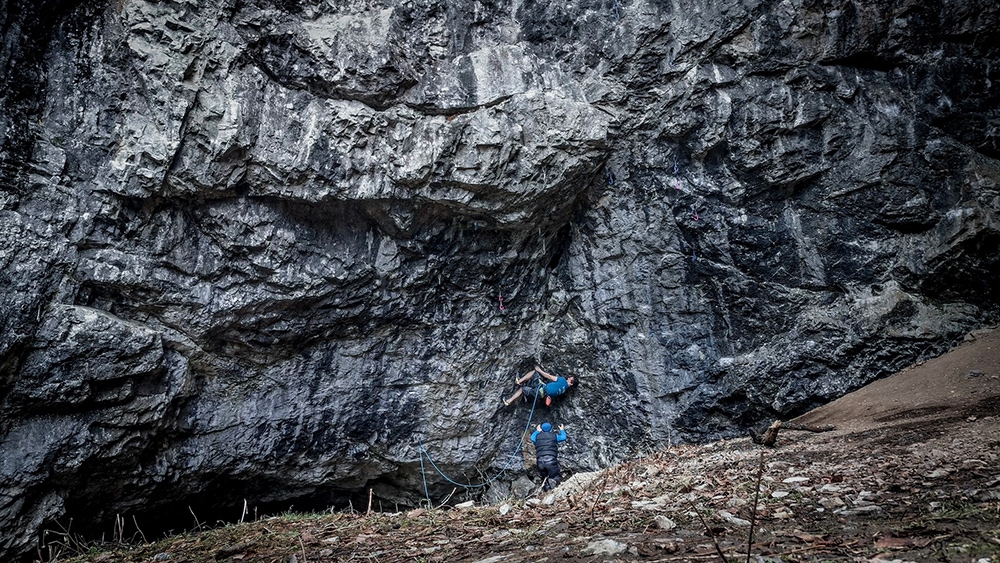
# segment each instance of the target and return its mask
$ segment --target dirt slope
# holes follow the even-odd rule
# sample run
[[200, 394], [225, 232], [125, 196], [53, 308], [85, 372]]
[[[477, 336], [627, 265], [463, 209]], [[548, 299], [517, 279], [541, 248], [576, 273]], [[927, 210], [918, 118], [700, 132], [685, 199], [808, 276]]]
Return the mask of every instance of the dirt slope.
[[854, 432], [874, 428], [890, 431], [901, 425], [910, 425], [930, 421], [952, 422], [969, 416], [996, 415], [1000, 386], [1000, 329], [990, 329], [970, 333], [962, 345], [939, 357], [913, 366], [888, 378], [876, 382], [798, 418], [795, 422], [820, 425], [829, 424], [837, 426], [841, 432]]

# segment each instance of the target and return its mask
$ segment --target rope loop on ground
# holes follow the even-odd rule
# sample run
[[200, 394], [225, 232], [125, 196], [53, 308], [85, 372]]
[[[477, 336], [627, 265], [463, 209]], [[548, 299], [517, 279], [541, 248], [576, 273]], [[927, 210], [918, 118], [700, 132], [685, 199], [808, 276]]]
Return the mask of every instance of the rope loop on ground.
[[453, 480], [439, 468], [430, 455], [424, 447], [422, 441], [418, 441], [418, 447], [420, 455], [420, 461], [425, 497], [430, 507], [431, 504], [427, 483], [426, 472], [424, 464], [424, 456], [438, 474], [446, 481], [450, 484], [468, 489], [473, 489], [485, 487], [494, 482], [506, 472], [510, 468], [513, 461], [521, 451], [524, 440], [530, 431], [534, 413], [538, 402], [538, 394], [536, 393], [533, 400], [531, 410], [525, 428], [515, 449], [505, 464], [497, 474], [480, 483], [463, 483]]

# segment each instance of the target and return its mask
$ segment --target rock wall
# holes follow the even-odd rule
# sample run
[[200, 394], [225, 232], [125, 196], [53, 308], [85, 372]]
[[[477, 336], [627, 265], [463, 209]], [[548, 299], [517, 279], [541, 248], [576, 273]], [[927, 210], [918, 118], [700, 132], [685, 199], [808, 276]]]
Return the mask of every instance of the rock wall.
[[[454, 477], [473, 482], [500, 469], [513, 453], [529, 416], [528, 408], [502, 408], [515, 376], [539, 362], [555, 373], [579, 375], [582, 385], [542, 416], [568, 425], [571, 437], [562, 454], [569, 470], [594, 468], [673, 441], [733, 435], [759, 421], [792, 416], [950, 346], [969, 330], [1000, 320], [1000, 85], [1000, 5], [986, 0], [875, 2], [788, 0], [535, 2], [395, 0], [344, 3], [261, 0], [10, 1], [0, 8], [4, 78], [0, 96], [0, 475], [0, 558], [26, 551], [44, 526], [71, 518], [82, 532], [110, 531], [114, 514], [143, 514], [191, 505], [239, 514], [244, 502], [336, 503], [370, 487], [386, 502], [414, 502], [422, 496], [419, 443]], [[432, 494], [452, 489], [432, 473]]]

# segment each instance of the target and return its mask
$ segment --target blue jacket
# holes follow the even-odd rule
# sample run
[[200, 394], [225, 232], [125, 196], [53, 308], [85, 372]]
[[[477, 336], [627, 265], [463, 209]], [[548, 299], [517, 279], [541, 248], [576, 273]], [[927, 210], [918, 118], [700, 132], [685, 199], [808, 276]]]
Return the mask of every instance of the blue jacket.
[[559, 396], [565, 393], [569, 387], [568, 381], [563, 377], [559, 376], [556, 381], [545, 384], [545, 396]]

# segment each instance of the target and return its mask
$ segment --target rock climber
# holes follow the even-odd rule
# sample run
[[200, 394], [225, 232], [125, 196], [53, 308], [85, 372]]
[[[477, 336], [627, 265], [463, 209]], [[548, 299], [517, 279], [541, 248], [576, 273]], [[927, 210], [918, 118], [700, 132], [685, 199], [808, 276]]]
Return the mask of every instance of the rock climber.
[[[516, 379], [516, 383], [520, 386], [510, 398], [504, 400], [504, 405], [508, 406], [522, 396], [529, 400], [533, 400], [536, 395], [540, 398], [544, 398], [546, 406], [551, 406], [553, 397], [558, 397], [565, 393], [572, 386], [576, 383], [575, 377], [564, 378], [560, 376], [555, 376], [546, 372], [536, 365], [533, 370]], [[549, 380], [548, 384], [543, 382], [542, 378]]]
[[546, 406], [551, 406], [553, 397], [557, 397], [563, 395], [568, 389], [576, 384], [576, 377], [565, 378], [561, 376], [555, 376], [544, 371], [539, 366], [535, 366], [535, 370], [543, 377], [549, 380], [543, 387]]
[[566, 441], [567, 437], [564, 425], [560, 425], [558, 433], [552, 431], [551, 423], [546, 422], [537, 426], [536, 431], [532, 433], [530, 439], [535, 444], [536, 458], [536, 464], [540, 475], [543, 479], [543, 490], [547, 491], [558, 486], [561, 481], [560, 467], [558, 460], [558, 443]]

